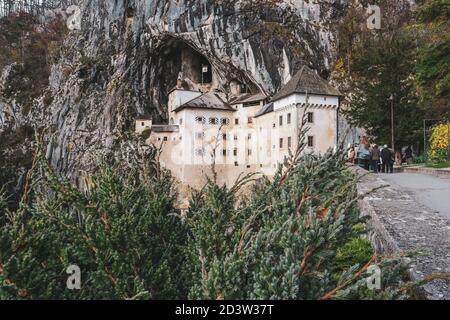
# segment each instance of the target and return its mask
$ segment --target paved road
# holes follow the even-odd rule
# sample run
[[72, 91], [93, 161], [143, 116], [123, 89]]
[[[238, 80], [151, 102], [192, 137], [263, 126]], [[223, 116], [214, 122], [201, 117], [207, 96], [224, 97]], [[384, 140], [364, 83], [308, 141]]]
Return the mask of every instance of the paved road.
[[380, 174], [380, 177], [387, 182], [392, 184], [412, 195], [415, 200], [429, 208], [438, 212], [442, 215], [450, 219], [450, 179], [444, 179], [422, 174], [408, 173], [397, 173], [395, 174]]

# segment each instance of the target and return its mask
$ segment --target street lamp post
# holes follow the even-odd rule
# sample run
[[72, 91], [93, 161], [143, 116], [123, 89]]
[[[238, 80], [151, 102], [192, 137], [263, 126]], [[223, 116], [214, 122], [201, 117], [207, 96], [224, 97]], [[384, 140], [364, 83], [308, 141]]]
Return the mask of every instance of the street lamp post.
[[447, 157], [447, 161], [450, 162], [450, 119], [447, 123], [448, 137], [448, 148]]
[[394, 96], [392, 93], [389, 99], [391, 102], [391, 145], [392, 149], [394, 152], [395, 154], [395, 147], [394, 142], [395, 144], [394, 135]]
[[424, 141], [423, 149], [423, 153], [425, 161], [427, 161], [427, 148], [426, 131], [426, 119], [424, 119], [423, 122], [423, 143]]

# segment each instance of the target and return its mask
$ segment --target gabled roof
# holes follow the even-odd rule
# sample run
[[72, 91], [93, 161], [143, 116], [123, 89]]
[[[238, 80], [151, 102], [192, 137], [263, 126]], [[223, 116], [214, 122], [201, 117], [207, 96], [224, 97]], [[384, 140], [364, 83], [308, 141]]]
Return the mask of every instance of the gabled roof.
[[233, 104], [243, 104], [248, 103], [259, 102], [268, 98], [267, 97], [265, 94], [261, 93], [254, 94], [250, 93], [246, 93], [236, 97], [235, 99], [230, 102]]
[[191, 100], [176, 108], [173, 112], [179, 112], [184, 109], [188, 108], [195, 109], [205, 109], [220, 110], [235, 111], [227, 102], [223, 101], [221, 97], [217, 93], [209, 92]]
[[152, 116], [151, 115], [146, 113], [147, 114], [138, 115], [135, 119], [136, 121], [140, 121], [145, 120], [143, 121], [152, 120]]
[[176, 86], [173, 87], [173, 88], [168, 91], [168, 95], [174, 91], [178, 90], [181, 91], [197, 92], [201, 92], [198, 90], [193, 90], [182, 87], [181, 88]]
[[274, 108], [274, 103], [272, 102], [263, 106], [263, 108], [256, 113], [255, 116], [256, 117], [258, 117], [264, 115], [268, 113], [273, 112]]
[[322, 78], [313, 70], [306, 66], [303, 66], [292, 78], [286, 85], [282, 87], [280, 91], [273, 97], [272, 101], [278, 100], [288, 96], [295, 93], [306, 94], [304, 93], [313, 94], [335, 96], [342, 96], [342, 94], [335, 88], [330, 85], [327, 81]]
[[179, 130], [179, 126], [177, 125], [153, 125], [151, 129], [154, 132], [160, 133], [167, 132], [178, 132]]

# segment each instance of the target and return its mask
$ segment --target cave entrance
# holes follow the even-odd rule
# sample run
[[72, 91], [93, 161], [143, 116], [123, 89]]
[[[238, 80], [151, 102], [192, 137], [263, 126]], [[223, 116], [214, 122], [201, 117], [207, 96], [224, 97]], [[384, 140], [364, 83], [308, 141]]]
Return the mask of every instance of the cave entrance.
[[181, 73], [184, 79], [188, 79], [197, 84], [204, 85], [212, 83], [213, 77], [212, 67], [207, 58], [189, 46], [181, 42], [174, 45], [178, 46], [181, 53], [180, 62], [181, 60]]
[[[152, 100], [156, 102], [162, 108], [159, 110], [163, 111], [168, 102], [168, 92], [178, 85], [178, 80], [180, 80], [184, 89], [189, 90], [207, 92], [212, 90], [220, 83], [220, 79], [215, 79], [215, 72], [207, 57], [195, 49], [185, 41], [171, 36], [168, 36], [161, 40], [159, 47], [152, 53], [151, 62], [153, 66], [153, 73], [149, 85], [149, 91], [152, 96]], [[170, 119], [164, 119], [166, 115], [161, 112], [163, 119], [156, 119], [159, 121], [166, 120], [170, 122]]]
[[188, 44], [181, 40], [170, 37], [166, 39], [161, 48], [159, 74], [163, 81], [173, 87], [179, 78], [184, 82], [186, 89], [195, 90], [210, 88], [213, 81], [213, 69], [211, 64], [205, 56], [193, 48]]
[[236, 79], [236, 86], [247, 86], [247, 89], [234, 90], [237, 94], [244, 92], [259, 91], [258, 86], [251, 82], [246, 75], [235, 68], [231, 65], [220, 64], [223, 62], [215, 60], [218, 69], [214, 68], [206, 56], [197, 50], [187, 42], [182, 39], [176, 38], [172, 36], [167, 36], [160, 40], [158, 47], [151, 53], [150, 64], [152, 65], [151, 72], [149, 76], [148, 90], [152, 102], [157, 106], [159, 117], [154, 121], [171, 122], [166, 112], [168, 103], [168, 93], [181, 81], [182, 87], [187, 90], [200, 91], [204, 93], [217, 89], [222, 90], [227, 90], [228, 76], [232, 79]]

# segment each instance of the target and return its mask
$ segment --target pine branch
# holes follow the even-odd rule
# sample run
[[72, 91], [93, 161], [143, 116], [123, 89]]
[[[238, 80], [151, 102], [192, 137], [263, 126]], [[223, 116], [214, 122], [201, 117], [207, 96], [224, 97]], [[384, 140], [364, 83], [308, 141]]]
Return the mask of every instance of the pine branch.
[[352, 278], [346, 281], [318, 299], [319, 300], [328, 300], [330, 299], [334, 296], [341, 290], [357, 279], [377, 260], [377, 256], [375, 255], [374, 255], [367, 264], [362, 267]]

